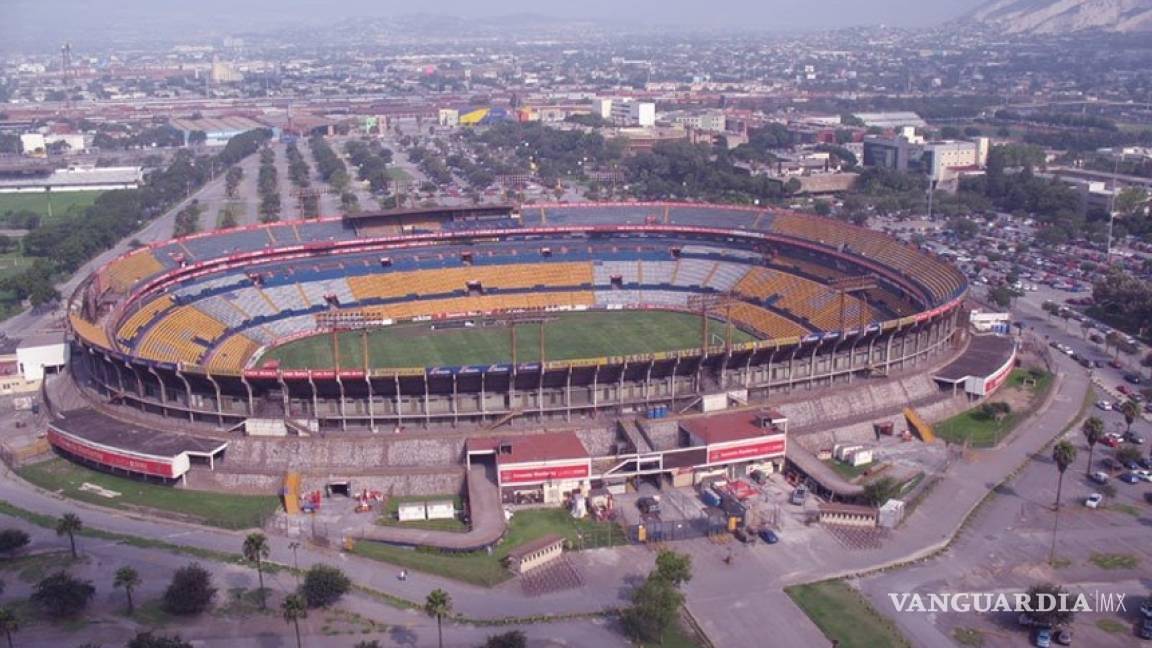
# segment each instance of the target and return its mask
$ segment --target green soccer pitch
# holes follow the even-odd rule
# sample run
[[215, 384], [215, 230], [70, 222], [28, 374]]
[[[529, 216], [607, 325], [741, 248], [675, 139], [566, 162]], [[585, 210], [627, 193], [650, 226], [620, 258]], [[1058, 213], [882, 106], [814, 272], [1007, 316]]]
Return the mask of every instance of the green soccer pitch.
[[[548, 313], [545, 326], [545, 360], [554, 361], [695, 349], [700, 347], [700, 316], [679, 311], [612, 311]], [[431, 330], [432, 322], [407, 323], [367, 331], [369, 368], [448, 366], [512, 362], [512, 336], [508, 326], [481, 326], [481, 318], [474, 318], [477, 327]], [[359, 368], [366, 366], [363, 357], [364, 333], [360, 331], [338, 332], [339, 364], [334, 361], [332, 334], [321, 334], [292, 341], [268, 351], [259, 360], [278, 360], [282, 369]], [[534, 322], [516, 325], [516, 362], [536, 362], [540, 360], [540, 326]], [[722, 321], [712, 320], [709, 325], [711, 345], [723, 344], [727, 326]], [[731, 339], [734, 344], [755, 340], [753, 336], [733, 326]]]

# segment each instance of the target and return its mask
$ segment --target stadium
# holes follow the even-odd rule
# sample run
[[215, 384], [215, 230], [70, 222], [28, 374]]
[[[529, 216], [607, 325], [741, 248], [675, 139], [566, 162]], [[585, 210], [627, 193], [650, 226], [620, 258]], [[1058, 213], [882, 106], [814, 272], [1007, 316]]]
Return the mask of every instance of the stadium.
[[678, 409], [707, 393], [740, 388], [752, 402], [779, 391], [814, 388], [915, 364], [948, 344], [966, 286], [962, 274], [932, 257], [880, 234], [831, 220], [783, 211], [675, 204], [533, 206], [521, 214], [508, 207], [417, 210], [268, 225], [192, 236], [136, 250], [98, 270], [75, 292], [70, 320], [92, 386], [108, 398], [149, 413], [228, 428], [253, 419], [287, 420], [314, 430], [366, 430], [399, 424], [494, 423], [503, 418], [569, 419], [580, 412], [639, 411], [663, 405]]
[[[255, 226], [195, 235], [135, 249], [92, 273], [69, 299], [69, 320], [74, 352], [67, 377], [45, 391], [53, 416], [47, 439], [61, 455], [99, 469], [207, 490], [282, 494], [287, 513], [298, 512], [304, 493], [365, 488], [394, 495], [463, 494], [470, 510], [471, 532], [453, 533], [369, 525], [346, 529], [344, 536], [457, 550], [492, 546], [506, 530], [500, 507], [525, 503], [559, 503], [596, 488], [617, 489], [640, 478], [683, 487], [720, 474], [733, 477], [785, 470], [785, 459], [839, 498], [852, 499], [861, 489], [840, 479], [803, 447], [808, 432], [835, 426], [838, 440], [869, 437], [875, 420], [915, 405], [929, 417], [963, 407], [960, 383], [994, 390], [1011, 368], [1013, 349], [983, 349], [964, 333], [962, 305], [968, 287], [964, 275], [929, 254], [872, 230], [787, 210], [677, 203], [600, 203], [407, 209]], [[909, 425], [918, 429], [919, 415], [908, 409]], [[805, 433], [793, 444], [789, 425]]]

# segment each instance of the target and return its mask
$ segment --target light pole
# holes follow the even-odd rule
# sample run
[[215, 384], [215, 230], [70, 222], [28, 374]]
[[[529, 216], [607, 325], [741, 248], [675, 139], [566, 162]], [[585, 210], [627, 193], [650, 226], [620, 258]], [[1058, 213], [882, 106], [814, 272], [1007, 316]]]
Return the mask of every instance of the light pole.
[[1122, 151], [1119, 156], [1116, 158], [1112, 180], [1112, 189], [1110, 197], [1108, 226], [1107, 230], [1106, 251], [1106, 265], [1111, 267], [1111, 253], [1116, 200], [1117, 196], [1117, 179], [1120, 163], [1124, 159], [1125, 155]]

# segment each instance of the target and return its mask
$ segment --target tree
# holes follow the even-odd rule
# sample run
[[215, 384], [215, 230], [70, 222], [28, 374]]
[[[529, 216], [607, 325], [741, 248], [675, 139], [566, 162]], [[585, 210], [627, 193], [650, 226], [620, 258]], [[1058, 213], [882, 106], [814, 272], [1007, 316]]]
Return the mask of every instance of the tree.
[[56, 527], [56, 532], [57, 536], [62, 536], [67, 535], [69, 539], [71, 552], [73, 559], [78, 557], [75, 540], [75, 535], [83, 528], [83, 524], [80, 518], [74, 513], [65, 513], [58, 521]]
[[163, 608], [170, 613], [181, 615], [189, 615], [198, 614], [208, 609], [211, 605], [217, 591], [212, 584], [211, 574], [197, 563], [192, 563], [177, 570], [163, 596]]
[[1093, 416], [1086, 419], [1082, 427], [1082, 430], [1087, 442], [1089, 448], [1088, 463], [1086, 467], [1086, 476], [1090, 475], [1092, 467], [1092, 458], [1095, 445], [1103, 438], [1104, 432], [1104, 423], [1100, 418]]
[[140, 584], [141, 580], [138, 572], [130, 566], [125, 566], [120, 568], [115, 572], [114, 583], [114, 588], [124, 588], [127, 600], [127, 611], [130, 616], [134, 611], [134, 605], [132, 595], [134, 589]]
[[12, 634], [20, 629], [19, 621], [15, 614], [8, 608], [0, 608], [0, 631], [5, 635], [9, 648], [13, 648]]
[[237, 227], [238, 223], [238, 219], [235, 208], [226, 205], [220, 212], [218, 223], [218, 229], [228, 229]]
[[901, 489], [900, 485], [894, 478], [886, 476], [872, 481], [865, 485], [863, 495], [864, 499], [874, 506], [879, 506], [898, 495]]
[[632, 595], [632, 605], [624, 610], [621, 615], [621, 620], [627, 632], [636, 639], [646, 642], [660, 642], [666, 630], [675, 623], [677, 613], [684, 601], [684, 596], [672, 583], [662, 578], [654, 571]]
[[0, 531], [0, 553], [9, 553], [27, 545], [29, 541], [29, 537], [27, 533], [20, 529], [11, 528]]
[[41, 580], [36, 586], [30, 598], [31, 602], [37, 606], [49, 616], [55, 618], [66, 618], [75, 616], [83, 611], [95, 594], [95, 589], [91, 582], [79, 580], [64, 572], [60, 571]]
[[442, 619], [452, 613], [452, 600], [449, 594], [443, 590], [438, 588], [429, 593], [426, 599], [423, 609], [428, 616], [436, 619], [438, 628], [439, 646], [443, 648]]
[[1125, 445], [1116, 449], [1114, 455], [1115, 459], [1122, 464], [1127, 464], [1134, 461], [1138, 461], [1141, 457], [1141, 453], [1138, 447], [1130, 445]]
[[1061, 501], [1062, 481], [1065, 472], [1070, 465], [1075, 461], [1077, 453], [1076, 448], [1069, 441], [1061, 441], [1054, 446], [1052, 454], [1052, 459], [1058, 470], [1058, 486], [1054, 510], [1059, 510]]
[[[1060, 609], [1058, 603], [1060, 596], [1066, 592], [1063, 587], [1050, 583], [1042, 583], [1030, 587], [1027, 593], [1029, 602], [1028, 607], [1031, 611], [1023, 612], [1034, 624], [1051, 627], [1071, 623], [1074, 613], [1070, 610]], [[1055, 608], [1048, 611], [1048, 607]]]
[[307, 618], [309, 605], [302, 595], [298, 594], [290, 594], [284, 600], [281, 607], [282, 616], [287, 623], [293, 624], [297, 642], [297, 647], [301, 648], [302, 644], [300, 629], [300, 620]]
[[1056, 444], [1053, 449], [1052, 458], [1058, 470], [1058, 484], [1054, 512], [1055, 510], [1049, 563], [1055, 561], [1056, 535], [1058, 526], [1062, 489], [1062, 483], [1064, 475], [1069, 466], [1075, 461], [1077, 453], [1075, 446], [1065, 440]]
[[302, 586], [301, 591], [310, 608], [325, 607], [338, 601], [351, 587], [351, 580], [339, 569], [330, 565], [318, 564], [313, 566], [306, 572]]
[[500, 634], [489, 636], [481, 648], [526, 648], [527, 644], [526, 638], [523, 632], [519, 630], [513, 630]]
[[239, 166], [232, 166], [227, 171], [225, 175], [226, 193], [228, 198], [235, 198], [240, 183], [243, 177], [243, 169]]
[[125, 648], [193, 648], [193, 644], [184, 640], [178, 635], [155, 635], [151, 632], [141, 632], [128, 642]]
[[207, 138], [207, 134], [202, 130], [194, 130], [189, 133], [187, 138], [189, 146], [202, 144], [206, 142]]
[[262, 561], [270, 556], [270, 546], [267, 538], [263, 533], [255, 532], [248, 535], [244, 541], [242, 548], [242, 553], [246, 561], [254, 562], [258, 575], [260, 593], [260, 601], [261, 609], [266, 609], [266, 594], [263, 581], [262, 572]]
[[1149, 369], [1149, 375], [1152, 379], [1152, 352], [1148, 352], [1141, 361], [1142, 366]]
[[1130, 399], [1126, 399], [1123, 403], [1120, 404], [1119, 410], [1124, 418], [1126, 425], [1126, 431], [1130, 433], [1132, 424], [1139, 415], [1139, 409], [1136, 403]]
[[676, 587], [692, 579], [692, 556], [676, 552], [670, 550], [662, 549], [656, 559], [655, 573], [660, 577]]

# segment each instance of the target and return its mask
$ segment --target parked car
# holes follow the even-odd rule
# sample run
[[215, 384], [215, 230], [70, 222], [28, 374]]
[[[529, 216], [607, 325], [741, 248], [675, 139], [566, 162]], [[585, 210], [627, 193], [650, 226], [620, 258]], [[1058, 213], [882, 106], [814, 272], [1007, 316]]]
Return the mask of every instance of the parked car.
[[1050, 628], [1039, 628], [1035, 631], [1034, 640], [1034, 645], [1038, 648], [1050, 648], [1052, 644], [1052, 632]]
[[1086, 507], [1094, 509], [1098, 508], [1102, 502], [1103, 496], [1098, 493], [1093, 493], [1087, 497], [1084, 503]]
[[1147, 619], [1152, 619], [1152, 596], [1149, 596], [1141, 606], [1140, 611], [1143, 617]]
[[1114, 448], [1120, 446], [1120, 437], [1116, 435], [1112, 434], [1108, 434], [1101, 438], [1100, 443], [1108, 447]]
[[1137, 460], [1129, 460], [1127, 461], [1121, 462], [1125, 469], [1130, 471], [1140, 469], [1140, 465]]
[[660, 503], [658, 498], [646, 496], [637, 500], [637, 506], [642, 513], [649, 514], [660, 513]]
[[1071, 631], [1065, 628], [1056, 630], [1054, 639], [1057, 644], [1065, 646], [1070, 646], [1072, 642], [1072, 636]]
[[1119, 476], [1118, 479], [1123, 482], [1127, 484], [1135, 484], [1141, 481], [1134, 473], [1130, 472], [1126, 472]]
[[773, 530], [766, 528], [760, 530], [759, 535], [764, 542], [768, 544], [775, 544], [779, 542], [779, 537]]
[[1097, 408], [1104, 411], [1108, 411], [1112, 410], [1112, 405], [1110, 401], [1106, 400], [1100, 400], [1095, 403]]
[[1124, 367], [1121, 362], [1117, 359], [1113, 359], [1108, 362], [1109, 366], [1116, 369], [1120, 369]]
[[1138, 629], [1137, 633], [1140, 638], [1147, 640], [1152, 639], [1152, 619], [1144, 618]]
[[1137, 433], [1128, 431], [1123, 437], [1123, 440], [1126, 442], [1139, 445], [1144, 443], [1144, 438], [1138, 435]]
[[1126, 385], [1120, 384], [1116, 386], [1116, 391], [1126, 396], [1128, 396], [1130, 392], [1129, 388]]
[[1139, 479], [1146, 482], [1152, 482], [1152, 471], [1145, 469], [1138, 469], [1140, 470], [1135, 470], [1131, 473]]
[[739, 527], [733, 532], [734, 537], [739, 541], [746, 544], [753, 544], [756, 540], [756, 535], [749, 530]]
[[1105, 484], [1109, 481], [1109, 477], [1106, 473], [1099, 471], [1092, 473], [1091, 478], [1094, 482], [1101, 484]]

